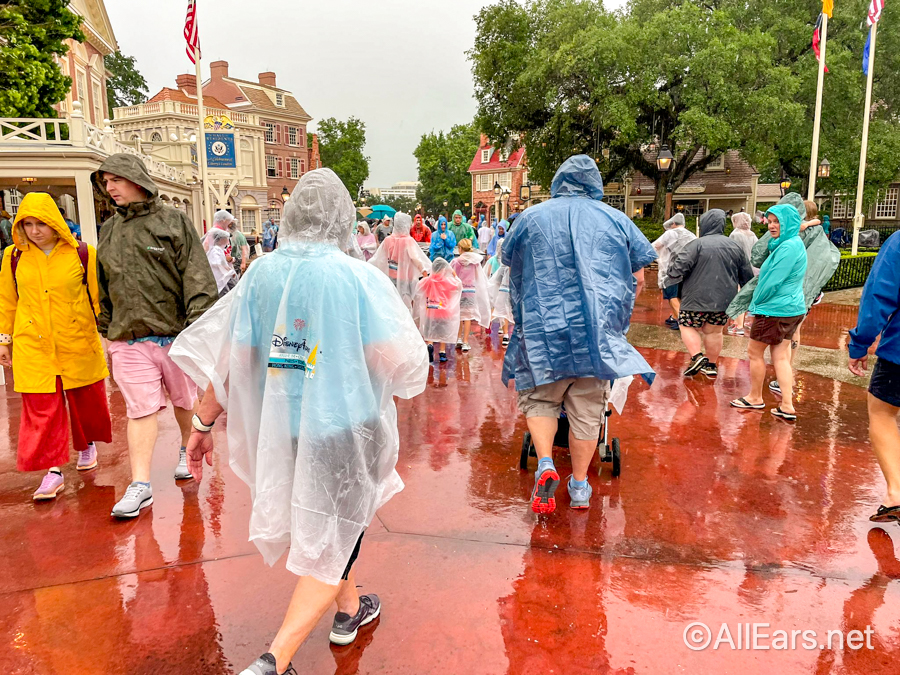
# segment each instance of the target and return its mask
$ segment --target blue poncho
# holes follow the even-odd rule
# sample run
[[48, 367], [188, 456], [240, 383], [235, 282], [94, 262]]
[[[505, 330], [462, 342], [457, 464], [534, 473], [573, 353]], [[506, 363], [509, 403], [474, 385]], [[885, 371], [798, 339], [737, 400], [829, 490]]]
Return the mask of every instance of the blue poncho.
[[656, 259], [654, 248], [628, 217], [601, 201], [603, 195], [602, 178], [593, 160], [583, 154], [569, 158], [559, 169], [551, 184], [551, 199], [524, 211], [501, 247], [502, 263], [510, 267], [510, 290], [515, 328], [504, 362], [503, 383], [514, 377], [517, 391], [568, 378], [595, 377], [606, 381], [638, 374], [651, 384], [656, 373], [625, 337], [634, 305], [636, 284], [633, 274]]

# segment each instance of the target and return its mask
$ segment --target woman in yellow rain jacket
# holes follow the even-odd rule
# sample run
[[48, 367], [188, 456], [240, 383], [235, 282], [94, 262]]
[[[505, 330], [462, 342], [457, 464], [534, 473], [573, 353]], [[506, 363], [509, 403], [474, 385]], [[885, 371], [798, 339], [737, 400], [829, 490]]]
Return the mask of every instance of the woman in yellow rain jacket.
[[97, 467], [97, 452], [93, 441], [111, 442], [111, 426], [105, 387], [108, 372], [95, 317], [99, 313], [96, 252], [94, 248], [74, 239], [51, 196], [45, 193], [29, 193], [23, 198], [12, 229], [14, 245], [5, 250], [0, 271], [0, 365], [12, 367], [16, 391], [22, 394], [22, 409], [18, 442], [17, 469], [21, 471], [50, 470], [33, 496], [35, 500], [55, 498], [64, 485], [60, 466], [69, 462], [69, 439], [66, 416], [67, 402], [74, 446], [78, 453], [77, 470], [87, 470]]

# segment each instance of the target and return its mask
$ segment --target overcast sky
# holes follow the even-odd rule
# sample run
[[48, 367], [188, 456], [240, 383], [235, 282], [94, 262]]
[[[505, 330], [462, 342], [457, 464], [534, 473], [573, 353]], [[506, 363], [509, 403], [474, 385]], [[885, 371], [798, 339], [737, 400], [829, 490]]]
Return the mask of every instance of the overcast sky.
[[[369, 187], [390, 187], [394, 182], [417, 179], [417, 165], [413, 152], [424, 132], [450, 129], [452, 125], [471, 121], [475, 112], [470, 65], [465, 55], [475, 39], [474, 15], [490, 1], [486, 0], [349, 0], [197, 0], [204, 80], [209, 77], [208, 62], [228, 60], [230, 75], [255, 82], [258, 72], [276, 71], [278, 85], [292, 92], [312, 117], [311, 130], [321, 118], [358, 116], [367, 126], [366, 154], [370, 157]], [[186, 55], [183, 29], [187, 0], [158, 0], [137, 10], [134, 0], [104, 0], [122, 53], [135, 57], [152, 95], [164, 86], [174, 87], [176, 74], [194, 71]], [[607, 0], [607, 6], [620, 6], [625, 0]]]

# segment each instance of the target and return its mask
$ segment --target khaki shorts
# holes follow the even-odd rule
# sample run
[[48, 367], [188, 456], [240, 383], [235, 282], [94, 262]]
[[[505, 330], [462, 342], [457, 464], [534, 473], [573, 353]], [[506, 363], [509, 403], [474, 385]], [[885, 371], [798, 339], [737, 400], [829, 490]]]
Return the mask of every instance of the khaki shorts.
[[536, 417], [547, 417], [558, 418], [564, 403], [572, 434], [579, 440], [594, 440], [598, 439], [610, 391], [610, 383], [593, 378], [569, 378], [518, 392], [518, 406], [527, 418]]

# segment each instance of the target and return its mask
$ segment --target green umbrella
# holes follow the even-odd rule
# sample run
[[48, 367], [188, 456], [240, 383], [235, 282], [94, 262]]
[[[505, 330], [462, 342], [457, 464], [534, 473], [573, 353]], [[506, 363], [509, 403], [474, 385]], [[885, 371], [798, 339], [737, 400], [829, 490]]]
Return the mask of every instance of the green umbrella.
[[385, 217], [393, 218], [397, 211], [388, 205], [377, 205], [371, 207], [372, 212], [365, 217], [372, 218], [382, 219]]

